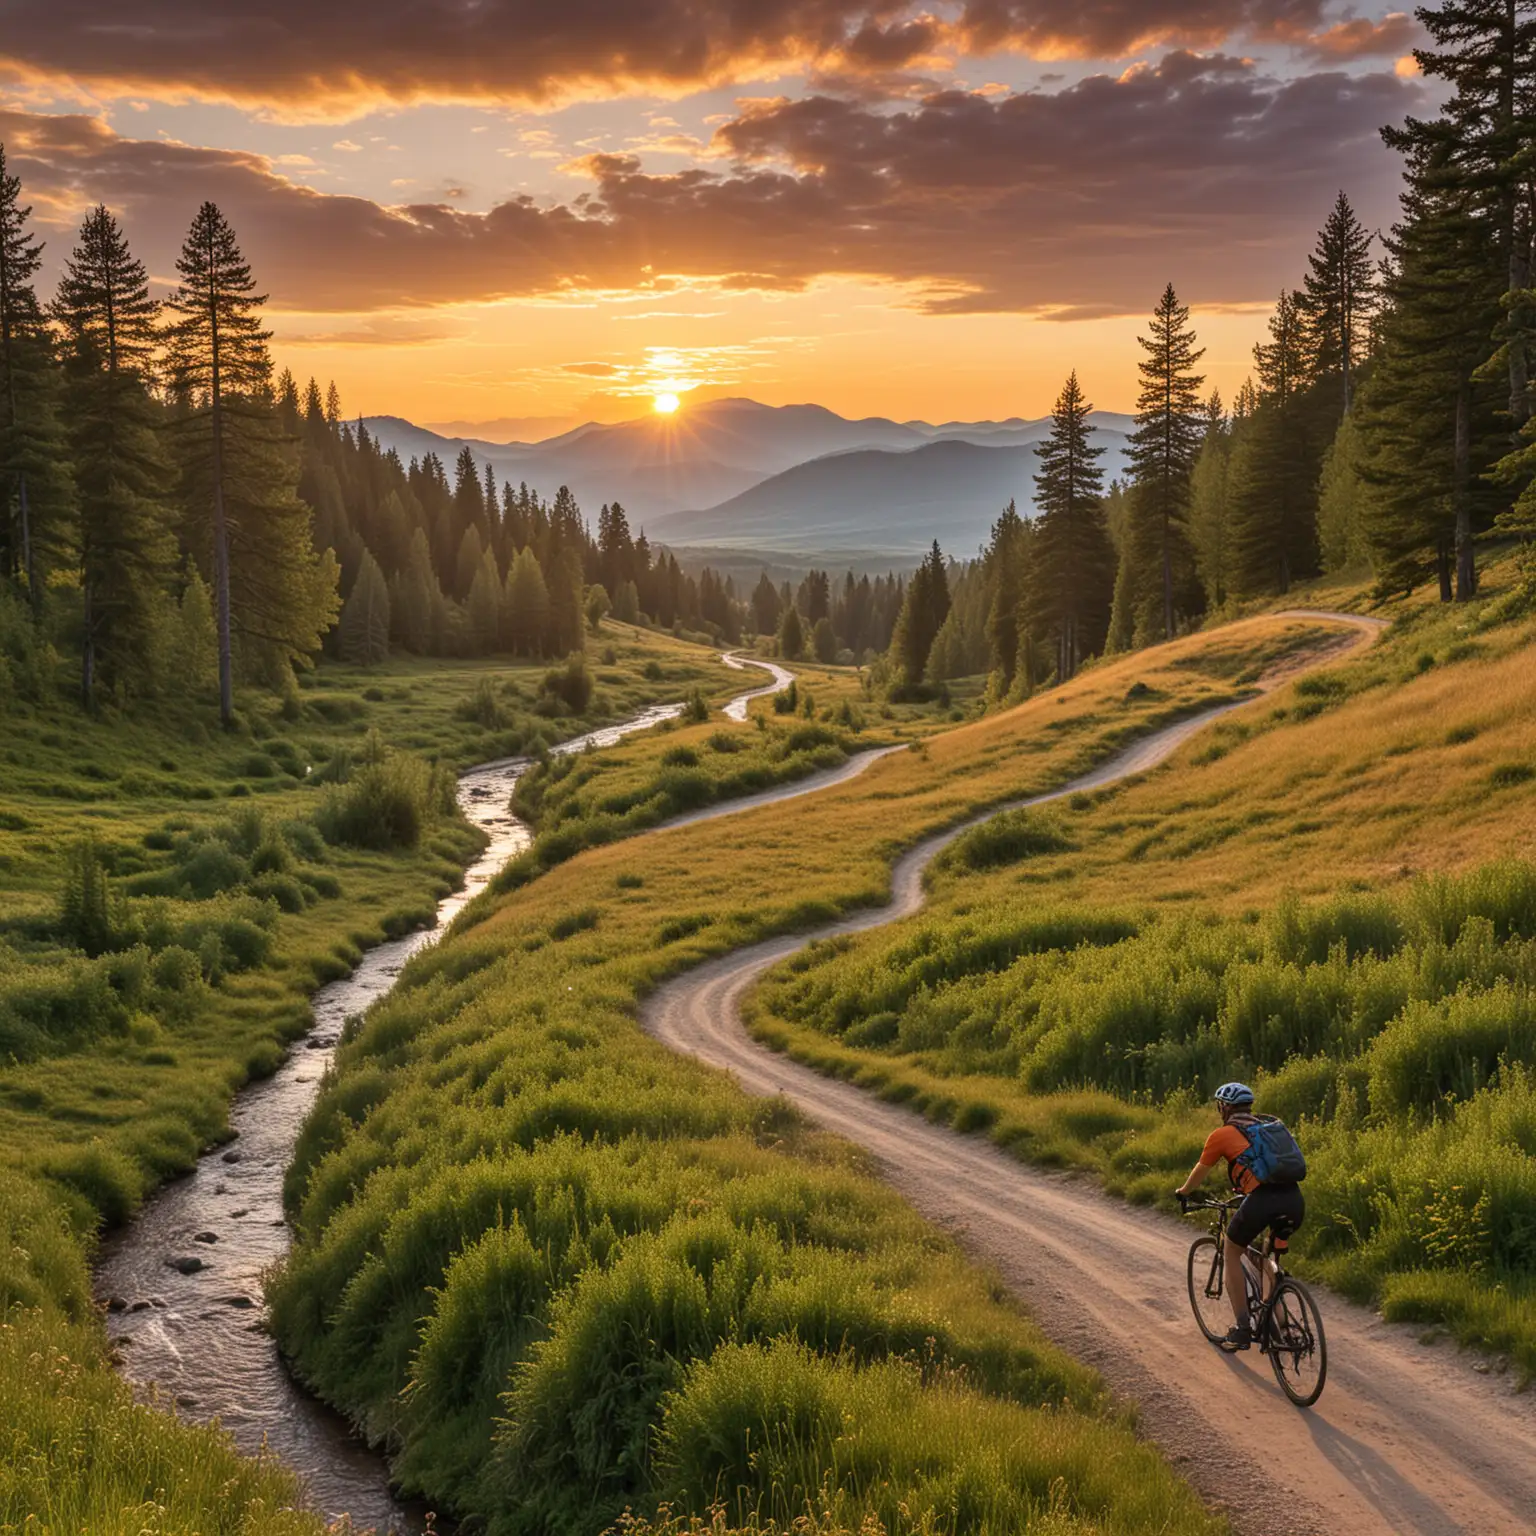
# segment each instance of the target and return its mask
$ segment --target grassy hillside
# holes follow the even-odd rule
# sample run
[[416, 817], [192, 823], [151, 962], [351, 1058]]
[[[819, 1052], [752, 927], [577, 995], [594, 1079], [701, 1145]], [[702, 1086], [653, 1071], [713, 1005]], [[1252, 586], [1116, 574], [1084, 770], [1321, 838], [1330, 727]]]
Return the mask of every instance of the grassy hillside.
[[920, 740], [982, 711], [974, 688], [957, 689], [941, 702], [892, 704], [871, 693], [866, 674], [850, 668], [796, 662], [796, 681], [780, 694], [754, 702], [747, 722], [733, 722], [706, 711], [700, 698], [683, 718], [599, 752], [551, 759], [520, 779], [513, 806], [536, 832], [534, 847], [508, 867], [497, 883], [499, 890], [511, 890], [585, 849], [613, 842], [686, 814], [842, 766], [858, 752]]
[[938, 1235], [862, 1171], [847, 1149], [638, 1034], [637, 999], [665, 977], [712, 954], [884, 898], [892, 856], [919, 836], [985, 805], [1064, 780], [1160, 722], [1233, 695], [1269, 664], [1320, 640], [1327, 626], [1262, 620], [1097, 670], [1064, 693], [923, 741], [847, 784], [802, 801], [580, 853], [512, 894], [486, 900], [447, 942], [410, 964], [398, 989], [347, 1039], [289, 1176], [298, 1245], [271, 1291], [277, 1332], [305, 1379], [393, 1450], [407, 1484], [496, 1531], [592, 1531], [625, 1507], [704, 1511], [718, 1494], [730, 1520], [796, 1517], [811, 1507], [854, 1527], [870, 1516], [897, 1530], [1206, 1530], [1212, 1524], [1185, 1487], [1104, 1408], [1094, 1379], [1060, 1354]]
[[[739, 690], [740, 680], [703, 649], [649, 635], [592, 646], [593, 692], [576, 707], [545, 681], [545, 668], [406, 661], [365, 672], [325, 665], [288, 699], [243, 698], [238, 731], [219, 733], [201, 711], [163, 708], [136, 718], [84, 719], [73, 707], [8, 700], [0, 721], [0, 1466], [0, 1530], [293, 1532], [319, 1529], [310, 1518], [281, 1513], [295, 1498], [290, 1479], [239, 1461], [219, 1437], [137, 1407], [107, 1364], [85, 1265], [95, 1231], [128, 1218], [146, 1193], [224, 1135], [229, 1097], [246, 1078], [270, 1071], [308, 1019], [308, 996], [319, 983], [348, 971], [365, 945], [428, 919], [477, 846], [451, 804], [452, 769], [557, 740], [651, 702], [678, 699], [701, 687], [715, 701]], [[53, 1385], [46, 1395], [17, 1389], [42, 1371]]]
[[801, 957], [770, 979], [754, 1003], [758, 1035], [812, 1063], [1044, 1163], [1085, 1167], [1134, 1200], [1165, 1198], [1191, 1165], [1212, 1119], [1203, 1096], [1227, 1077], [1254, 1079], [1263, 1106], [1294, 1120], [1310, 1160], [1308, 1221], [1295, 1246], [1305, 1268], [1396, 1317], [1449, 1326], [1459, 1337], [1511, 1351], [1525, 1374], [1536, 1371], [1536, 741], [1536, 624], [1495, 595], [1464, 609], [1405, 608], [1375, 649], [1298, 682], [1265, 705], [1217, 725], [1146, 779], [971, 833], [932, 871], [929, 908], [912, 921]]

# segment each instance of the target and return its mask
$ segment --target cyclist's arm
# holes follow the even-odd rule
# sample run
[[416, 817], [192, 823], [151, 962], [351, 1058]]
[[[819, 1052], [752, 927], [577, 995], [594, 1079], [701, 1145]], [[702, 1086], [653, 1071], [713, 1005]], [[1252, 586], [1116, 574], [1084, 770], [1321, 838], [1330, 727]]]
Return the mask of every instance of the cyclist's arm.
[[1202, 1185], [1208, 1175], [1226, 1153], [1225, 1134], [1226, 1128], [1222, 1127], [1213, 1132], [1207, 1139], [1200, 1158], [1183, 1184], [1175, 1193], [1181, 1195], [1188, 1194]]
[[1179, 1195], [1183, 1195], [1191, 1193], [1202, 1185], [1210, 1171], [1212, 1166], [1200, 1161], [1194, 1167], [1182, 1186], [1174, 1192]]

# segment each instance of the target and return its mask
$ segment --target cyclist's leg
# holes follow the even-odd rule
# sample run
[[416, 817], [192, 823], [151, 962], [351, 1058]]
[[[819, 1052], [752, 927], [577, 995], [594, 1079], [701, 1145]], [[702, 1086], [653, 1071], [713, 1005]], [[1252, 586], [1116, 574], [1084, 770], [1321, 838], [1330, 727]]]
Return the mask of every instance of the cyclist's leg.
[[1242, 1260], [1248, 1248], [1255, 1244], [1270, 1224], [1273, 1217], [1271, 1191], [1266, 1185], [1247, 1195], [1232, 1217], [1228, 1228], [1225, 1254], [1227, 1286], [1236, 1321], [1240, 1328], [1251, 1327], [1247, 1291]]
[[1225, 1289], [1238, 1327], [1246, 1329], [1250, 1324], [1247, 1290], [1242, 1260], [1247, 1245], [1233, 1241], [1229, 1234], [1225, 1242], [1224, 1258], [1225, 1272]]

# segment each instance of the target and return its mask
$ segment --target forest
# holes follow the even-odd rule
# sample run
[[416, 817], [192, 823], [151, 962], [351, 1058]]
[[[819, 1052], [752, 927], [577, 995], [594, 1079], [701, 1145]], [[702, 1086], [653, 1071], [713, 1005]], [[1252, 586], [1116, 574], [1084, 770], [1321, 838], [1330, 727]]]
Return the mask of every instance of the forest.
[[337, 390], [274, 372], [258, 283], [218, 207], [200, 208], [178, 261], [179, 286], [159, 303], [115, 216], [103, 206], [87, 215], [51, 301], [35, 289], [43, 250], [0, 144], [0, 651], [9, 691], [36, 695], [59, 654], [73, 656], [85, 706], [152, 694], [172, 674], [184, 689], [216, 691], [227, 720], [235, 677], [279, 688], [323, 646], [350, 662], [379, 663], [395, 648], [419, 655], [563, 657], [595, 616], [699, 632], [727, 642], [769, 635], [785, 657], [874, 664], [877, 685], [906, 696], [985, 672], [993, 702], [1013, 702], [1095, 657], [1162, 640], [1327, 571], [1368, 571], [1383, 594], [1432, 585], [1446, 602], [1476, 595], [1478, 542], [1536, 534], [1529, 358], [1536, 322], [1529, 178], [1522, 154], [1531, 108], [1510, 83], [1532, 74], [1533, 23], [1451, 6], [1431, 15], [1422, 69], [1450, 92], [1439, 116], [1383, 130], [1402, 157], [1405, 186], [1398, 223], [1380, 236], [1364, 228], [1341, 191], [1293, 288], [1279, 294], [1249, 380], [1229, 406], [1206, 383], [1189, 307], [1169, 283], [1143, 337], [1129, 476], [1105, 487], [1084, 390], [1075, 373], [1063, 384], [1039, 458], [1032, 516], [1007, 507], [975, 558], [945, 559], [938, 542], [911, 578], [811, 572], [795, 588], [763, 578], [746, 594], [708, 568], [689, 575], [610, 502], [592, 530], [567, 489], [496, 483], [465, 448], [451, 470], [431, 454], [405, 464], [343, 418]]

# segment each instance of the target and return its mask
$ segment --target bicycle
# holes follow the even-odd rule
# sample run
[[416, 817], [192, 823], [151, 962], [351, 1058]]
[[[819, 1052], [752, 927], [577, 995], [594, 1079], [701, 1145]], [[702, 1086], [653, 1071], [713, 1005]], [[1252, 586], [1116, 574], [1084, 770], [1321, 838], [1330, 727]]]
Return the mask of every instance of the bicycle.
[[[1308, 1289], [1283, 1269], [1281, 1258], [1288, 1248], [1285, 1232], [1270, 1231], [1263, 1249], [1250, 1246], [1244, 1256], [1243, 1268], [1253, 1334], [1261, 1353], [1268, 1356], [1279, 1385], [1294, 1405], [1310, 1408], [1323, 1391], [1327, 1368], [1326, 1340], [1320, 1312]], [[1209, 1209], [1218, 1213], [1210, 1234], [1193, 1242], [1188, 1256], [1188, 1286], [1191, 1305], [1201, 1331], [1210, 1342], [1230, 1350], [1225, 1338], [1233, 1316], [1224, 1294], [1226, 1234], [1232, 1211], [1242, 1203], [1242, 1196], [1221, 1200], [1180, 1195], [1181, 1211]], [[1269, 1266], [1273, 1277], [1268, 1300], [1261, 1298], [1259, 1277]]]

